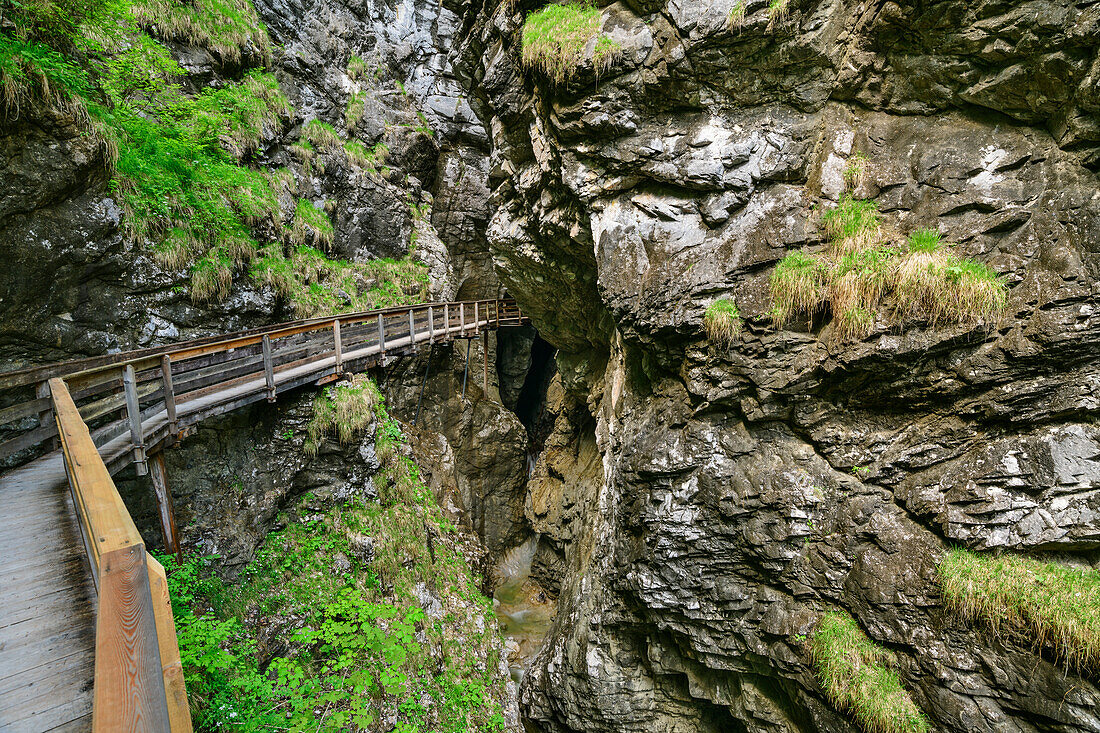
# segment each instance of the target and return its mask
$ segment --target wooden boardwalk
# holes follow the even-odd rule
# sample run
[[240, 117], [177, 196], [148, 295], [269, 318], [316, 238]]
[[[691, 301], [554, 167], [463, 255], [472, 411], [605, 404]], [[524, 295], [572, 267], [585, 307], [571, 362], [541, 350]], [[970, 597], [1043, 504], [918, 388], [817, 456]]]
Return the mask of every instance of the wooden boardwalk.
[[19, 467], [0, 474], [0, 732], [91, 730], [95, 682], [100, 678], [96, 657], [97, 590], [61, 451], [42, 452], [58, 435], [45, 382], [53, 376], [63, 379], [56, 386], [73, 392], [69, 408], [77, 424], [88, 423], [91, 439], [110, 474], [135, 463], [143, 475], [151, 455], [176, 441], [198, 422], [305, 385], [327, 383], [343, 373], [385, 364], [388, 356], [412, 352], [422, 344], [472, 338], [502, 326], [519, 325], [525, 319], [508, 300], [442, 303], [305, 321], [192, 342], [0, 374], [0, 395], [23, 394], [21, 402], [9, 397], [0, 406], [0, 460], [18, 461], [21, 455], [38, 455]]

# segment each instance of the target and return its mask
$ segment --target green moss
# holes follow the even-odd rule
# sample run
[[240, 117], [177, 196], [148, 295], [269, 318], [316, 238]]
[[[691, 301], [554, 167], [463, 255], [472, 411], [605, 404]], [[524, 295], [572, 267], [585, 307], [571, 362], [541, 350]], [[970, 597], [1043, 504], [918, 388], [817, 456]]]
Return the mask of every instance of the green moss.
[[552, 4], [527, 16], [522, 31], [522, 60], [525, 66], [540, 70], [556, 83], [563, 83], [571, 77], [585, 60], [584, 51], [589, 42], [596, 38], [593, 60], [597, 73], [606, 72], [621, 54], [621, 49], [609, 36], [598, 37], [603, 20], [602, 12], [594, 6], [581, 2], [566, 2], [559, 4]]
[[930, 724], [902, 686], [897, 676], [887, 665], [890, 660], [889, 652], [873, 643], [862, 631], [850, 615], [840, 612], [829, 612], [823, 616], [811, 640], [814, 664], [820, 682], [827, 696], [839, 710], [850, 713], [868, 731], [875, 733], [924, 733], [930, 729]]
[[704, 327], [707, 335], [710, 340], [729, 349], [740, 334], [742, 329], [742, 321], [739, 310], [734, 302], [728, 299], [719, 299], [707, 307], [704, 316]]
[[[268, 535], [236, 587], [216, 581], [194, 558], [181, 566], [166, 559], [183, 664], [196, 730], [271, 730], [312, 731], [374, 730], [383, 719], [387, 730], [457, 733], [500, 731], [507, 680], [500, 672], [499, 657], [502, 645], [489, 602], [479, 591], [479, 580], [461, 552], [464, 540], [446, 518], [412, 462], [400, 426], [390, 418], [375, 384], [358, 376], [351, 383], [328, 388], [315, 403], [311, 434], [363, 437], [371, 426], [382, 470], [372, 478], [379, 500], [357, 497], [327, 507], [309, 493], [299, 499], [279, 522], [286, 528]], [[440, 600], [441, 613], [429, 617], [418, 599], [427, 591]], [[262, 674], [259, 670], [260, 638], [269, 653], [278, 650]], [[334, 557], [345, 557], [349, 568], [334, 573]]]
[[1100, 571], [1078, 568], [1006, 554], [994, 556], [954, 548], [945, 555], [938, 569], [938, 579], [946, 604], [969, 618], [982, 622], [994, 632], [1012, 635], [1025, 642], [1051, 648], [1057, 656], [1070, 665], [1079, 668], [1100, 669]]

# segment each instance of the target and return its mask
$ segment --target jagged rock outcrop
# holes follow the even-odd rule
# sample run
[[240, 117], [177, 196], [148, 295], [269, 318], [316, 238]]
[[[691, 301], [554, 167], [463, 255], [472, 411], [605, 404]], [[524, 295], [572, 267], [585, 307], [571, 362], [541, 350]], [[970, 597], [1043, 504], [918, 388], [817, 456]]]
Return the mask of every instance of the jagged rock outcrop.
[[[544, 731], [857, 730], [829, 704], [813, 672], [807, 638], [822, 610], [844, 607], [873, 639], [893, 650], [902, 682], [939, 731], [1100, 731], [1100, 693], [1095, 676], [1063, 670], [1046, 650], [990, 634], [945, 612], [935, 580], [938, 559], [949, 545], [1057, 553], [1063, 563], [1096, 564], [1098, 374], [1100, 370], [1100, 183], [1097, 179], [1100, 12], [1095, 4], [1066, 2], [1006, 6], [989, 3], [789, 3], [789, 16], [770, 20], [766, 2], [748, 2], [743, 24], [730, 19], [735, 2], [628, 1], [604, 6], [603, 33], [620, 46], [621, 58], [598, 78], [590, 58], [561, 86], [519, 65], [519, 31], [530, 4], [461, 3], [468, 29], [458, 65], [492, 140], [493, 215], [489, 239], [500, 277], [559, 355], [562, 385], [585, 417], [565, 409], [531, 482], [529, 518], [553, 550], [539, 555], [562, 569], [557, 620], [521, 688], [525, 713]], [[823, 243], [817, 213], [845, 191], [844, 169], [858, 156], [867, 160], [855, 194], [876, 200], [888, 230], [902, 233], [929, 226], [1008, 277], [1007, 313], [994, 327], [940, 327], [882, 312], [867, 339], [839, 343], [827, 318], [774, 329], [767, 283], [772, 267], [787, 251]], [[730, 350], [706, 343], [702, 310], [719, 296], [736, 301], [746, 330]]]

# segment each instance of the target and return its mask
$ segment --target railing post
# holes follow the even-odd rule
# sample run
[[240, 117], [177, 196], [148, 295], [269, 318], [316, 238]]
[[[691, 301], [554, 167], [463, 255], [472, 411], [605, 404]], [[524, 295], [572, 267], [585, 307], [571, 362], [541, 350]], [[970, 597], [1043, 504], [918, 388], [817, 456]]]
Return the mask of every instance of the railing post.
[[[56, 424], [53, 416], [54, 412], [52, 408], [48, 407], [38, 413], [38, 424], [40, 428]], [[36, 398], [48, 398], [51, 394], [48, 382], [42, 382], [37, 385], [36, 390]], [[59, 440], [57, 436], [47, 440], [51, 450], [56, 449], [59, 445]]]
[[500, 327], [500, 316], [501, 302], [498, 298], [494, 303], [494, 310], [496, 326], [499, 330]]
[[450, 316], [449, 303], [444, 303], [444, 333], [445, 339], [450, 340]]
[[427, 309], [428, 320], [429, 340], [429, 344], [434, 344], [434, 311], [433, 306], [429, 305]]
[[410, 346], [415, 350], [416, 346], [416, 338], [415, 323], [414, 308], [409, 307], [408, 314]]
[[488, 366], [488, 330], [484, 330], [482, 334], [483, 362], [483, 391], [487, 399], [488, 397], [488, 377], [489, 373]]
[[341, 329], [341, 324], [339, 318], [333, 320], [333, 327], [335, 354], [335, 370], [336, 374], [341, 374], [343, 370], [342, 348]]
[[163, 451], [158, 451], [150, 457], [150, 474], [158, 507], [158, 512], [166, 551], [173, 553], [182, 563], [182, 555], [179, 543], [170, 490], [168, 483], [167, 472]]
[[460, 310], [460, 336], [464, 337], [466, 333], [465, 310], [464, 303], [459, 302]]
[[476, 334], [479, 329], [479, 305], [476, 300], [473, 305], [474, 305], [474, 333]]
[[379, 350], [380, 355], [384, 356], [385, 354], [386, 346], [384, 330], [384, 318], [382, 314], [378, 314], [378, 328]]
[[263, 358], [267, 391], [267, 401], [274, 402], [276, 398], [276, 390], [273, 369], [271, 338], [265, 333], [262, 338]]
[[136, 375], [132, 365], [127, 363], [123, 371], [123, 379], [127, 414], [129, 418], [133, 459], [137, 475], [142, 476], [146, 475], [148, 471], [146, 463], [139, 405], [136, 389]]
[[164, 355], [161, 360], [162, 372], [162, 382], [167, 416], [170, 435], [174, 436], [178, 435], [178, 423], [172, 374], [171, 360], [168, 355]]

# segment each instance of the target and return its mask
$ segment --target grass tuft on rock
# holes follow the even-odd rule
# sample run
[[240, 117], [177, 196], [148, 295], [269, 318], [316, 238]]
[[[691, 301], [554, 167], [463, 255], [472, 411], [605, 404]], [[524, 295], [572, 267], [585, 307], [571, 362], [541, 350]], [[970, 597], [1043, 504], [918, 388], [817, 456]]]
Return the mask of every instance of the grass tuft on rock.
[[802, 313], [812, 315], [822, 307], [826, 294], [826, 272], [819, 260], [806, 252], [799, 250], [787, 254], [778, 264], [770, 279], [770, 287], [773, 303], [772, 317], [777, 327], [782, 328], [795, 314]]
[[746, 15], [747, 4], [745, 0], [737, 0], [731, 9], [727, 21], [727, 25], [731, 28], [736, 27], [739, 29], [743, 26]]
[[706, 308], [704, 316], [704, 326], [708, 339], [725, 348], [730, 348], [742, 331], [743, 323], [739, 310], [734, 302], [728, 299], [719, 299]]
[[997, 556], [976, 553], [963, 549], [953, 549], [945, 555], [938, 569], [938, 580], [946, 604], [970, 619], [983, 623], [996, 634], [1007, 633], [1040, 646], [1049, 648], [1068, 665], [1080, 669], [1100, 670], [1100, 572], [1006, 554]]
[[572, 1], [559, 4], [552, 4], [527, 16], [522, 31], [522, 62], [527, 67], [541, 70], [556, 84], [562, 84], [570, 79], [585, 60], [585, 50], [589, 42], [595, 40], [592, 62], [598, 74], [606, 72], [621, 55], [621, 48], [612, 38], [598, 35], [604, 18], [600, 9], [585, 2]]
[[248, 59], [265, 66], [271, 59], [271, 44], [265, 29], [250, 0], [190, 0], [184, 3], [177, 0], [137, 0], [133, 5], [134, 16], [141, 25], [160, 37], [206, 48], [219, 56], [225, 62], [236, 65]]
[[318, 454], [321, 443], [332, 434], [342, 444], [346, 444], [365, 431], [375, 419], [375, 413], [381, 402], [381, 395], [375, 383], [364, 375], [354, 375], [347, 383], [325, 388], [313, 403], [312, 416], [307, 428], [308, 436], [302, 448], [307, 455], [314, 456]]
[[991, 323], [1005, 309], [1007, 298], [1005, 280], [984, 264], [956, 255], [937, 233], [928, 229], [913, 232], [904, 251], [889, 244], [883, 232], [876, 204], [843, 194], [838, 205], [821, 216], [830, 243], [822, 253], [790, 252], [777, 266], [770, 279], [773, 323], [781, 329], [797, 314], [811, 316], [826, 308], [833, 318], [832, 337], [844, 342], [868, 336], [887, 307], [903, 318], [921, 318], [935, 326], [944, 323]]
[[305, 199], [299, 199], [296, 204], [290, 234], [291, 242], [297, 245], [305, 245], [325, 247], [331, 245], [334, 233], [333, 226], [325, 212], [319, 209], [311, 202]]
[[932, 726], [902, 686], [898, 677], [888, 666], [890, 653], [870, 640], [850, 615], [842, 612], [827, 612], [822, 618], [811, 640], [813, 659], [818, 678], [827, 696], [838, 709], [850, 713], [869, 733], [926, 733]]

